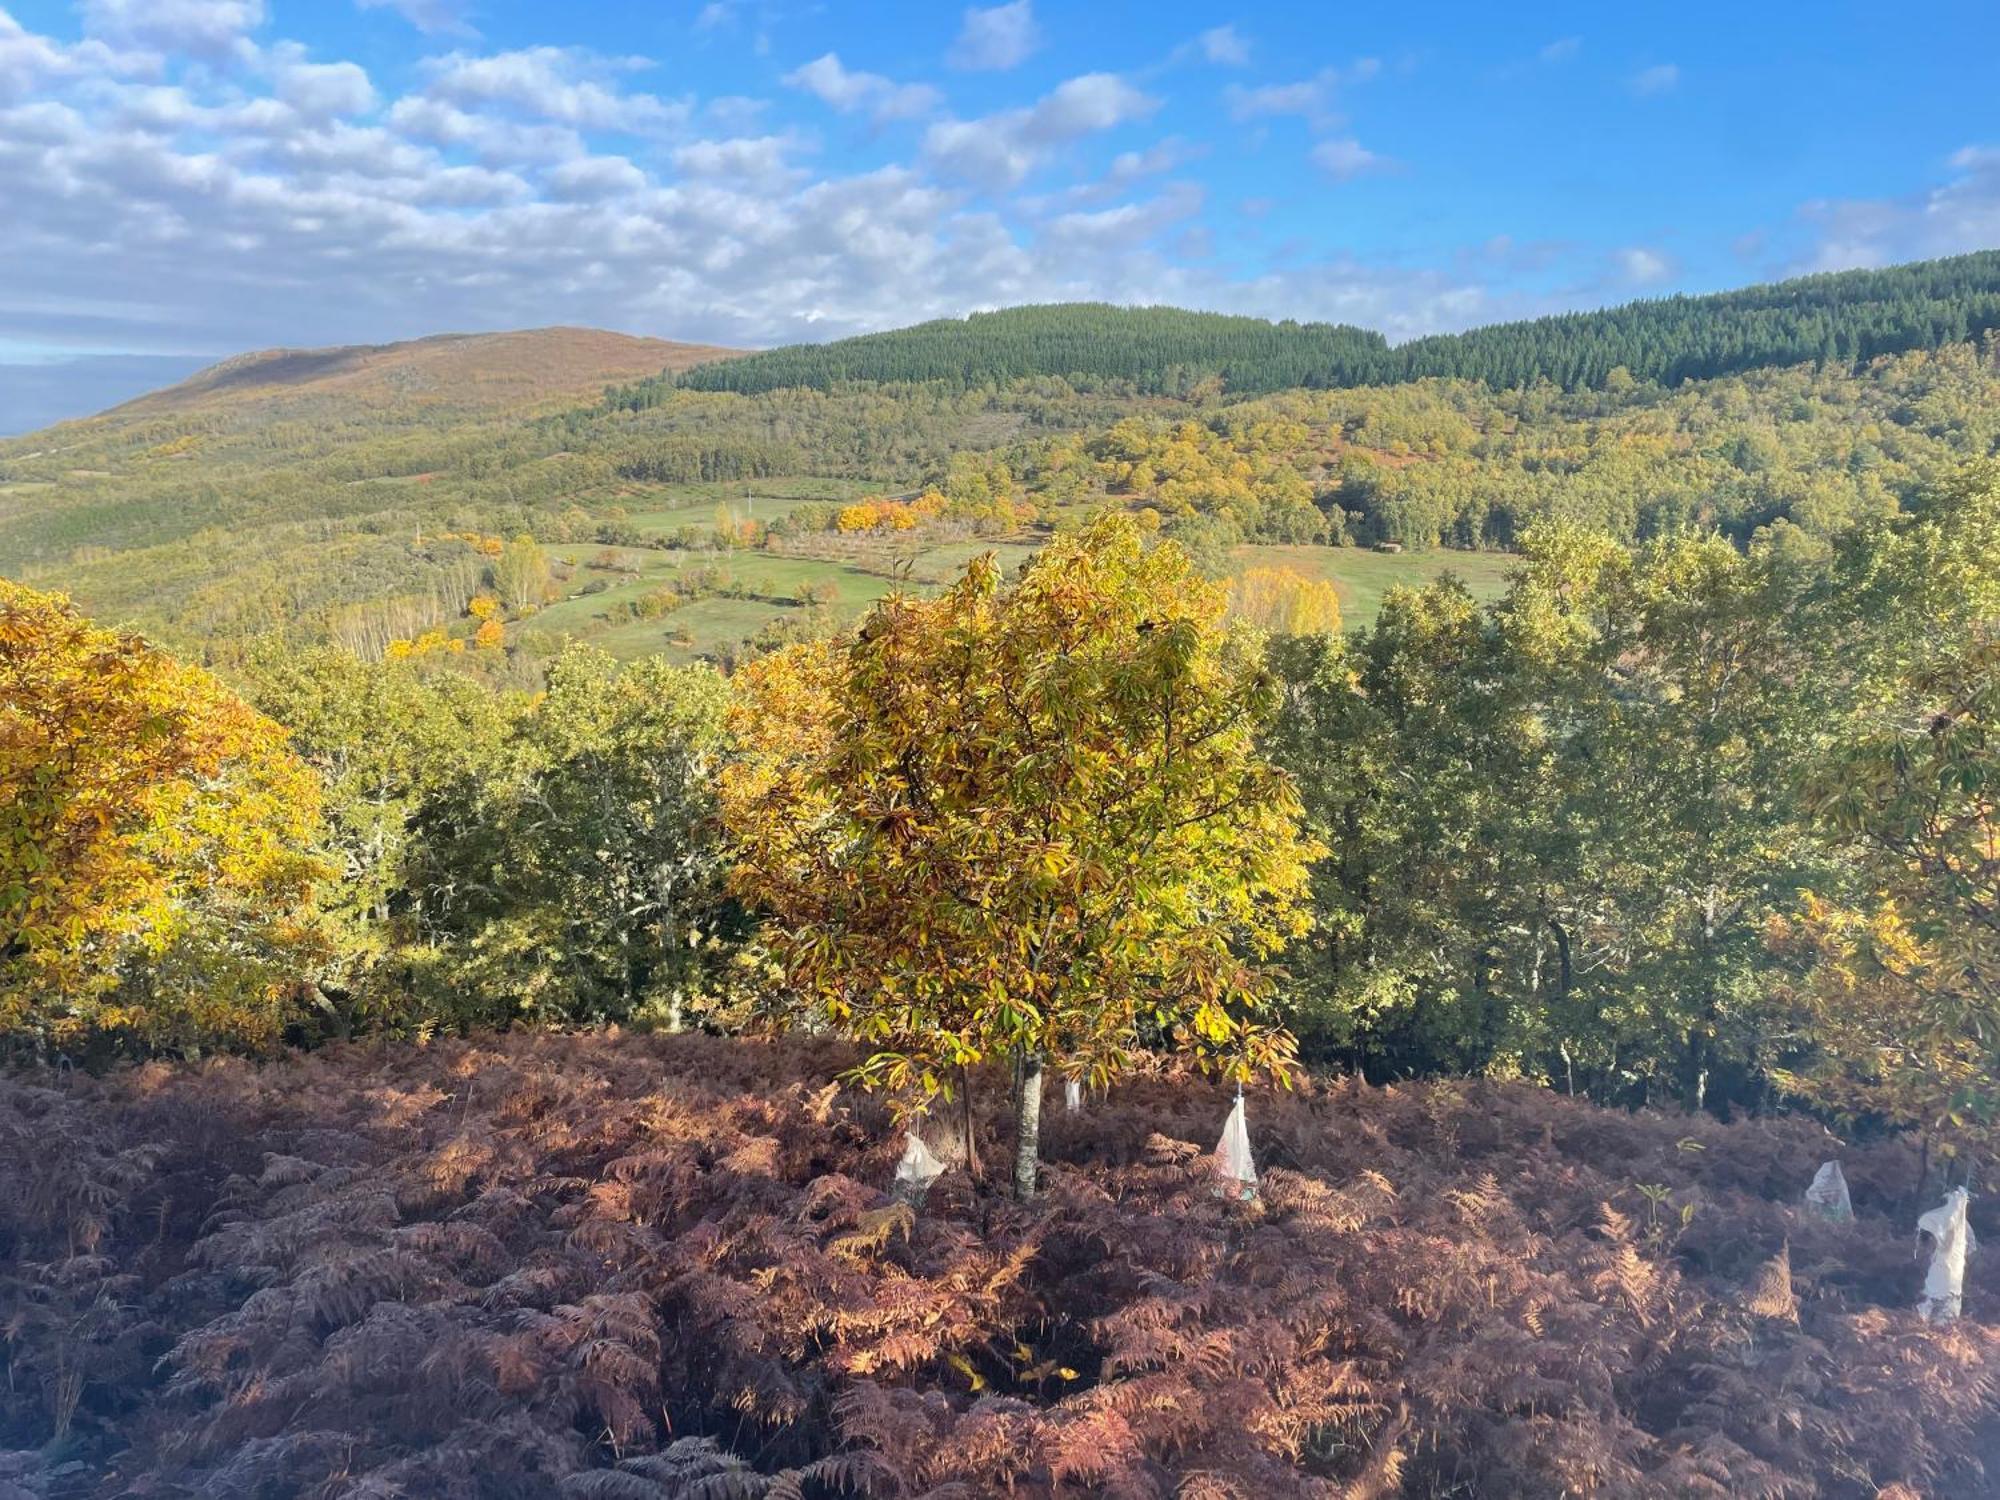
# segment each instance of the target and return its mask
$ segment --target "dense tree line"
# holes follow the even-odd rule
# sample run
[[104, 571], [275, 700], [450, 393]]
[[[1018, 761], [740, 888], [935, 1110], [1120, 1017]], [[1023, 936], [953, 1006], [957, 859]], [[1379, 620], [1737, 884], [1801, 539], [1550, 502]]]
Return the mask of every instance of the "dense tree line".
[[1299, 779], [1312, 825], [1334, 853], [1318, 867], [1320, 925], [1291, 961], [1303, 1036], [1371, 1072], [1471, 1071], [1522, 1074], [1605, 1100], [1768, 1103], [1779, 1085], [1866, 1118], [1977, 1132], [1995, 1120], [1981, 989], [1993, 974], [1993, 622], [2000, 617], [2000, 476], [1989, 464], [1941, 485], [1906, 511], [1846, 532], [1823, 557], [1765, 541], [1746, 549], [1686, 531], [1632, 548], [1572, 526], [1538, 529], [1510, 593], [1484, 610], [1451, 581], [1394, 595], [1372, 629], [1282, 643], [1271, 660], [1287, 691], [1272, 751]]
[[1601, 311], [1575, 313], [1418, 340], [1392, 351], [1388, 365], [1370, 381], [1438, 376], [1480, 380], [1499, 388], [1548, 381], [1570, 389], [1602, 387], [1619, 371], [1666, 384], [1728, 375], [1760, 367], [1811, 362], [1848, 367], [1875, 357], [1972, 339], [2000, 326], [2000, 250], [1875, 270], [1835, 272], [1708, 295], [1652, 299]]
[[1344, 383], [1357, 383], [1388, 350], [1381, 335], [1344, 325], [1284, 322], [1160, 307], [1127, 308], [1091, 303], [1028, 306], [941, 320], [821, 345], [796, 345], [709, 365], [611, 393], [610, 404], [634, 408], [657, 402], [675, 382], [690, 389], [758, 393], [795, 385], [826, 389], [846, 382], [940, 382], [959, 387], [1001, 383], [1036, 375], [1125, 382], [1140, 392], [1186, 396], [1206, 380], [1238, 393], [1320, 383], [1336, 370]]
[[1499, 388], [1547, 381], [1568, 389], [1599, 388], [1623, 375], [1670, 384], [1801, 362], [1851, 366], [1878, 356], [1969, 340], [2000, 326], [2000, 251], [1887, 268], [1831, 273], [1702, 296], [1681, 295], [1425, 338], [1392, 349], [1380, 336], [1342, 325], [1281, 322], [1155, 307], [1066, 304], [1015, 308], [815, 345], [796, 345], [711, 364], [609, 393], [609, 404], [633, 410], [659, 403], [672, 388], [756, 393], [794, 385], [826, 389], [850, 382], [941, 382], [960, 386], [1002, 382], [1031, 374], [1119, 379], [1145, 392], [1185, 395], [1209, 381], [1234, 394], [1256, 394], [1290, 388], [1379, 385], [1432, 377], [1478, 380]]

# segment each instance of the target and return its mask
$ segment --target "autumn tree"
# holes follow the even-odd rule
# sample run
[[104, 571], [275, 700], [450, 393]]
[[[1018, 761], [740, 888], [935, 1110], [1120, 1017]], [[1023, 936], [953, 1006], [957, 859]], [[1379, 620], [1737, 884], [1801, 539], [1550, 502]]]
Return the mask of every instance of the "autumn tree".
[[539, 607], [547, 595], [551, 581], [551, 570], [546, 555], [532, 537], [522, 535], [506, 545], [491, 567], [493, 585], [508, 613], [515, 616]]
[[1168, 1045], [1240, 1077], [1289, 1058], [1290, 1037], [1259, 1015], [1269, 983], [1258, 963], [1305, 929], [1306, 866], [1317, 850], [1301, 833], [1293, 785], [1258, 754], [1254, 738], [1276, 705], [1272, 681], [1223, 628], [1226, 590], [1199, 577], [1175, 546], [1146, 547], [1135, 522], [1115, 515], [1049, 545], [1010, 589], [989, 554], [935, 600], [895, 595], [876, 606], [852, 644], [802, 644], [745, 669], [730, 720], [740, 753], [721, 782], [725, 817], [740, 846], [733, 888], [771, 920], [770, 938], [795, 986], [873, 1051], [860, 1071], [867, 1081], [930, 1099], [962, 1086], [966, 1070], [994, 1058], [1016, 1064], [1014, 1191], [1026, 1198], [1037, 1188], [1039, 1115], [1045, 1067], [1103, 1086], [1145, 1045]]
[[1331, 582], [1290, 567], [1250, 568], [1233, 580], [1230, 593], [1230, 613], [1234, 617], [1273, 634], [1296, 635], [1340, 632], [1341, 616], [1337, 592]]
[[67, 1046], [107, 1034], [161, 1047], [195, 1047], [221, 1040], [269, 1042], [281, 1026], [303, 970], [320, 951], [307, 903], [322, 865], [309, 852], [318, 831], [319, 788], [286, 744], [285, 730], [238, 700], [207, 672], [166, 657], [139, 638], [93, 627], [64, 599], [0, 580], [0, 1029]]
[[1804, 807], [1857, 858], [1862, 879], [1853, 893], [1814, 893], [1798, 913], [1772, 923], [1772, 948], [1799, 976], [1788, 992], [1805, 1057], [1782, 1080], [1794, 1093], [1841, 1114], [1915, 1127], [1950, 1150], [1994, 1141], [2000, 1121], [2000, 830], [2000, 494], [2000, 466], [1973, 465], [1940, 488], [1918, 512], [1850, 543], [1829, 591], [1851, 618], [1850, 637], [1835, 643], [1850, 666], [1845, 694], [1858, 708], [1814, 764], [1802, 787]]

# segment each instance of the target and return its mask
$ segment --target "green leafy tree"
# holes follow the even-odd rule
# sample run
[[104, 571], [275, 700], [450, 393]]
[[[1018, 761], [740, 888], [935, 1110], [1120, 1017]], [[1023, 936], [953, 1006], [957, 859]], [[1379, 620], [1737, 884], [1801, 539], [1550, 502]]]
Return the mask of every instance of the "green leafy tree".
[[725, 855], [715, 797], [728, 692], [722, 677], [706, 666], [680, 667], [654, 657], [621, 666], [602, 650], [573, 646], [553, 663], [546, 692], [522, 727], [519, 767], [507, 798], [502, 866], [494, 874], [512, 907], [505, 943], [489, 934], [487, 945], [521, 944], [524, 971], [562, 975], [568, 1012], [655, 1019], [678, 1028], [719, 982], [712, 963], [730, 951], [725, 941], [732, 921], [720, 894]]
[[321, 891], [322, 906], [339, 936], [335, 958], [322, 976], [317, 999], [333, 1030], [417, 1024], [465, 1012], [457, 1006], [441, 1011], [428, 1002], [452, 987], [429, 985], [425, 976], [438, 967], [436, 946], [467, 899], [476, 867], [463, 857], [492, 785], [505, 774], [510, 743], [528, 706], [526, 695], [490, 689], [459, 671], [415, 659], [368, 662], [336, 646], [297, 651], [267, 643], [243, 669], [251, 700], [290, 730], [294, 748], [316, 772], [323, 791], [327, 848], [334, 872]]

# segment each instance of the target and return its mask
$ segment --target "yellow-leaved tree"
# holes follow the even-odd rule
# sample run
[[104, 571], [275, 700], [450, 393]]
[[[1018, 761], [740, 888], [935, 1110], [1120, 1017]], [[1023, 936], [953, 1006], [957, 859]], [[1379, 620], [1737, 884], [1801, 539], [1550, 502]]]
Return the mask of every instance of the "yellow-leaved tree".
[[324, 869], [310, 851], [318, 829], [319, 786], [286, 745], [284, 730], [237, 699], [206, 671], [174, 661], [136, 637], [94, 627], [63, 598], [0, 580], [0, 1037], [66, 1047], [105, 1037], [149, 1047], [189, 1049], [220, 1041], [259, 1043], [273, 1039], [323, 947], [310, 910], [311, 888]]
[[1337, 591], [1329, 580], [1310, 575], [1292, 566], [1250, 568], [1233, 580], [1230, 586], [1230, 615], [1262, 630], [1281, 635], [1338, 634], [1342, 625]]
[[1048, 545], [1010, 589], [988, 555], [939, 598], [893, 596], [877, 605], [853, 642], [801, 644], [744, 669], [730, 720], [739, 753], [722, 778], [723, 812], [740, 849], [733, 889], [762, 915], [791, 983], [870, 1049], [864, 1080], [928, 1100], [964, 1087], [966, 1070], [996, 1057], [1017, 1065], [1015, 1193], [1035, 1192], [1044, 1066], [1103, 1085], [1144, 1046], [1166, 1046], [1241, 1077], [1289, 1062], [1290, 1036], [1259, 1013], [1270, 985], [1262, 964], [1306, 927], [1307, 866], [1319, 851], [1302, 833], [1292, 783], [1257, 753], [1256, 734], [1276, 707], [1274, 683], [1223, 624], [1227, 590], [1203, 579], [1173, 544], [1148, 548], [1135, 522], [1117, 515]]

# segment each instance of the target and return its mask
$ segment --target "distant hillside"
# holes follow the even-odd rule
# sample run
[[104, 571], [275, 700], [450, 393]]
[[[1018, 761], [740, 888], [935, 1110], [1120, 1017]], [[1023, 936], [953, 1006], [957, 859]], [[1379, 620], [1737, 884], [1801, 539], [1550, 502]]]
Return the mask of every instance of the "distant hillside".
[[[1099, 377], [1131, 381], [1149, 391], [1180, 394], [1206, 376], [1219, 375], [1231, 391], [1268, 391], [1305, 384], [1329, 370], [1356, 371], [1389, 353], [1382, 335], [1346, 325], [1282, 322], [1163, 307], [1127, 308], [1098, 303], [1029, 305], [823, 344], [788, 346], [720, 364], [705, 364], [679, 378], [692, 389], [761, 392], [789, 386], [825, 387], [848, 381], [932, 381], [980, 384], [1040, 375]], [[650, 394], [644, 389], [630, 394], [630, 404], [646, 405]]]
[[1815, 362], [1851, 366], [1875, 357], [1974, 339], [2000, 326], [2000, 250], [1883, 269], [1830, 273], [1703, 296], [1673, 296], [1608, 309], [1498, 325], [1411, 342], [1392, 351], [1376, 383], [1437, 376], [1479, 379], [1496, 388], [1523, 386], [1543, 378], [1569, 388], [1601, 387], [1615, 368], [1667, 384], [1734, 374], [1757, 368]]
[[2000, 250], [1874, 271], [1832, 273], [1706, 296], [1677, 296], [1427, 338], [1392, 349], [1379, 335], [1346, 326], [1267, 321], [1165, 308], [1120, 308], [1099, 304], [1023, 307], [816, 345], [790, 346], [644, 383], [615, 395], [614, 404], [636, 409], [655, 403], [669, 383], [692, 389], [761, 392], [788, 386], [821, 388], [854, 381], [982, 384], [1035, 375], [1116, 377], [1150, 393], [1182, 394], [1204, 378], [1218, 377], [1233, 394], [1265, 393], [1286, 388], [1385, 385], [1432, 376], [1478, 379], [1500, 389], [1547, 380], [1571, 389], [1600, 387], [1621, 367], [1638, 379], [1673, 384], [1765, 367], [1817, 362], [1852, 366], [1873, 357], [1965, 341], [2000, 327]]
[[152, 418], [222, 406], [331, 396], [356, 407], [431, 406], [460, 410], [519, 410], [570, 403], [610, 384], [732, 357], [734, 351], [713, 346], [678, 343], [586, 328], [555, 327], [485, 334], [443, 334], [405, 342], [312, 349], [272, 349], [236, 356], [102, 415]]

